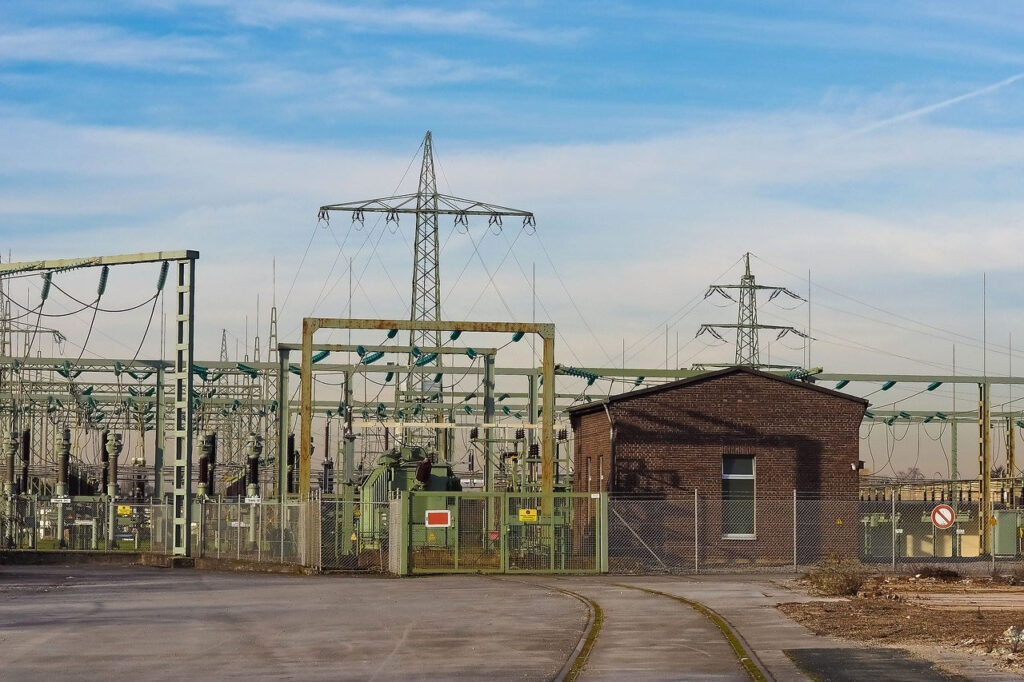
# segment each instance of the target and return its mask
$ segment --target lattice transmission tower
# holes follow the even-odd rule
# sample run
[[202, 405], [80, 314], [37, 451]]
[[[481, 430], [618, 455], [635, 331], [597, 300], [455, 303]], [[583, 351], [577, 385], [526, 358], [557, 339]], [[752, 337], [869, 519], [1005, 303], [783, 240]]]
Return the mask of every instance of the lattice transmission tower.
[[[401, 214], [413, 214], [415, 218], [414, 253], [410, 313], [410, 321], [441, 321], [440, 258], [438, 231], [439, 215], [452, 215], [456, 225], [468, 226], [470, 216], [488, 216], [489, 226], [501, 227], [503, 217], [522, 217], [524, 227], [536, 227], [535, 218], [532, 212], [439, 193], [437, 189], [431, 132], [427, 131], [422, 143], [422, 156], [417, 193], [320, 206], [318, 218], [327, 221], [331, 211], [351, 212], [353, 222], [365, 223], [365, 213], [384, 213], [386, 223], [398, 223]], [[411, 331], [410, 346], [418, 349], [441, 346], [441, 333], [433, 331]], [[439, 354], [429, 362], [420, 364], [415, 357], [410, 357], [410, 363], [425, 367], [442, 365]], [[406, 389], [411, 393], [416, 391], [414, 375], [409, 373]], [[431, 390], [438, 392], [443, 388], [439, 384]]]
[[[758, 299], [758, 292], [770, 292], [768, 302], [782, 295], [801, 301], [806, 300], [785, 287], [758, 285], [750, 268], [750, 252], [744, 254], [744, 273], [741, 277], [739, 284], [723, 285], [711, 285], [705, 294], [705, 299], [715, 294], [738, 303], [737, 323], [733, 324], [725, 323], [702, 324], [696, 335], [698, 337], [706, 333], [720, 340], [725, 341], [719, 330], [726, 329], [735, 329], [735, 365], [751, 367], [757, 369], [798, 369], [798, 367], [771, 363], [763, 364], [760, 359], [759, 331], [764, 330], [772, 330], [777, 332], [777, 340], [791, 334], [807, 339], [807, 334], [791, 326], [760, 324], [757, 317]], [[715, 367], [726, 366], [721, 364], [705, 364], [706, 367]], [[728, 291], [736, 290], [738, 296], [734, 297]]]

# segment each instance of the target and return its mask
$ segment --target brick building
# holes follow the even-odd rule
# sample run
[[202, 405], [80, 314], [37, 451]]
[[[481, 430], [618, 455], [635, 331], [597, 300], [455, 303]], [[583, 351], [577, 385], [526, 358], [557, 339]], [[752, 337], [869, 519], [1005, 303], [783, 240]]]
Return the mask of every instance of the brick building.
[[[793, 502], [795, 492], [808, 513], [797, 514], [800, 554], [812, 559], [827, 543], [854, 554], [857, 550], [857, 516], [859, 427], [868, 401], [807, 383], [742, 367], [732, 367], [570, 408], [569, 412], [574, 435], [574, 489], [583, 492], [607, 491], [622, 501], [619, 508], [657, 510], [658, 506], [645, 501], [660, 499], [673, 509], [688, 508], [699, 517], [700, 542], [708, 560], [766, 560], [792, 556], [794, 551]], [[693, 554], [693, 522], [671, 525], [667, 518], [657, 540], [666, 551], [675, 544]]]

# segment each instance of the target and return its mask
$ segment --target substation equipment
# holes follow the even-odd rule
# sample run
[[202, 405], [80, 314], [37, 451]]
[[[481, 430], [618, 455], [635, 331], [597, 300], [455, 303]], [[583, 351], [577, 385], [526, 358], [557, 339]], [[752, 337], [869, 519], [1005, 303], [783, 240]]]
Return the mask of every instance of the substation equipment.
[[[611, 382], [599, 395], [702, 373], [703, 368], [669, 368], [667, 344], [665, 368], [579, 367], [555, 364], [553, 324], [444, 321], [440, 306], [438, 218], [445, 214], [466, 227], [471, 216], [486, 216], [490, 227], [500, 229], [503, 218], [522, 218], [524, 229], [536, 227], [533, 212], [437, 193], [431, 133], [425, 135], [417, 193], [320, 206], [319, 219], [344, 211], [360, 226], [370, 213], [396, 225], [403, 214], [416, 218], [410, 320], [304, 318], [301, 344], [277, 339], [276, 306], [271, 308], [269, 343], [261, 353], [258, 335], [251, 355], [231, 362], [224, 343], [218, 360], [194, 359], [196, 251], [174, 251], [0, 264], [0, 294], [6, 277], [42, 273], [42, 306], [54, 276], [71, 269], [100, 268], [97, 307], [111, 267], [151, 263], [161, 266], [153, 308], [173, 267], [173, 358], [104, 358], [68, 357], [14, 356], [10, 341], [13, 334], [60, 334], [56, 330], [15, 324], [8, 302], [0, 301], [0, 431], [11, 438], [1, 450], [4, 504], [0, 537], [4, 546], [111, 548], [146, 524], [168, 553], [189, 557], [197, 539], [195, 518], [205, 502], [226, 497], [255, 505], [270, 499], [281, 505], [327, 500], [342, 509], [333, 536], [377, 541], [387, 520], [386, 505], [396, 498], [460, 493], [462, 482], [454, 464], [454, 431], [469, 433], [469, 452], [481, 462], [475, 487], [487, 495], [537, 495], [540, 516], [552, 522], [556, 497], [573, 491], [570, 444], [562, 423], [562, 410], [584, 398], [598, 379]], [[979, 394], [977, 410], [941, 412], [869, 410], [864, 422], [904, 423], [948, 421], [952, 428], [952, 478], [903, 488], [908, 496], [981, 499], [976, 526], [979, 555], [1002, 551], [1020, 526], [1018, 477], [992, 481], [992, 423], [1006, 423], [1008, 432], [1021, 425], [1012, 411], [991, 412], [991, 385], [1024, 383], [1015, 377], [831, 374], [812, 369], [763, 365], [758, 354], [758, 329], [806, 336], [793, 327], [761, 324], [756, 315], [758, 292], [800, 298], [788, 289], [756, 284], [748, 255], [741, 283], [708, 289], [738, 302], [737, 324], [703, 324], [698, 334], [731, 328], [737, 335], [736, 362], [815, 381], [879, 383], [884, 391], [898, 383], [977, 385]], [[463, 333], [509, 334], [512, 343], [534, 333], [544, 342], [540, 367], [501, 367], [495, 363], [501, 346], [475, 347], [458, 341]], [[978, 423], [980, 477], [974, 482], [957, 480], [956, 425]], [[378, 345], [318, 343], [312, 338], [322, 328], [387, 332]], [[448, 378], [460, 374], [481, 376], [483, 415], [458, 414], [458, 401], [481, 398], [473, 392], [457, 391]], [[393, 388], [389, 402], [356, 398], [355, 380], [382, 373]], [[341, 375], [340, 399], [314, 399], [312, 380], [319, 372]], [[322, 472], [312, 471], [314, 416], [324, 420]], [[355, 466], [357, 441], [370, 432], [383, 437], [383, 446], [372, 449], [365, 437], [363, 466]], [[865, 538], [884, 516], [882, 509], [864, 515]], [[30, 510], [46, 502], [53, 518], [36, 518]], [[494, 531], [498, 514], [489, 510], [481, 526]], [[377, 504], [374, 515], [354, 512], [363, 501]], [[357, 355], [355, 362], [330, 363], [331, 354]], [[291, 398], [290, 375], [299, 376], [300, 398]], [[1012, 437], [1007, 446], [1009, 470], [1016, 474]], [[861, 499], [871, 498], [873, 480], [862, 485]], [[469, 367], [446, 361], [457, 357], [475, 360]], [[391, 353], [405, 361], [376, 364]], [[416, 506], [405, 511], [416, 518], [427, 510]], [[408, 331], [408, 345], [399, 345], [396, 336]], [[249, 541], [253, 543], [253, 509], [250, 505]], [[172, 440], [172, 459], [165, 462], [165, 447]], [[157, 508], [168, 523], [153, 523]], [[506, 388], [522, 380], [522, 391]]]

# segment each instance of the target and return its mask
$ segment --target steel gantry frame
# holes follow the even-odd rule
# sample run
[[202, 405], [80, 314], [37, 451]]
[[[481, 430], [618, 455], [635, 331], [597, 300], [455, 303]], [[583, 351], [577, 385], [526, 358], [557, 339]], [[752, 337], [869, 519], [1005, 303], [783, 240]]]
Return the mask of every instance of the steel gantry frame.
[[0, 264], [0, 277], [16, 273], [60, 271], [88, 267], [166, 262], [175, 262], [177, 272], [176, 301], [176, 325], [174, 375], [175, 384], [174, 411], [175, 454], [173, 473], [174, 494], [173, 499], [174, 520], [173, 551], [174, 555], [191, 556], [191, 485], [192, 411], [192, 378], [194, 343], [194, 293], [195, 262], [199, 257], [199, 251], [181, 250], [78, 258], [17, 262]]
[[[541, 492], [552, 492], [554, 483], [554, 413], [555, 409], [554, 354], [555, 326], [549, 323], [484, 322], [462, 321], [427, 321], [409, 322], [396, 320], [338, 318], [304, 318], [302, 325], [302, 350], [300, 370], [301, 386], [299, 464], [299, 500], [309, 499], [312, 449], [312, 383], [314, 334], [320, 329], [407, 330], [482, 332], [538, 334], [542, 340], [542, 374], [544, 385], [553, 388], [543, 392], [541, 400], [541, 467], [542, 471]], [[415, 367], [415, 374], [433, 371], [433, 368]], [[287, 370], [287, 352], [281, 352], [283, 369]], [[483, 368], [490, 378], [494, 369]], [[443, 429], [447, 425], [437, 425]]]

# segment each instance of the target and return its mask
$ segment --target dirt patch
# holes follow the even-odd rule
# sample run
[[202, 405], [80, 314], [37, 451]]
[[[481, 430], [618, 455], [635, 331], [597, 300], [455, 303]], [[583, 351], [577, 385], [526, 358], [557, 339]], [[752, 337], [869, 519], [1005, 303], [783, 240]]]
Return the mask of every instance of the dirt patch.
[[884, 645], [926, 644], [946, 647], [966, 653], [987, 655], [1018, 671], [1024, 668], [1024, 637], [1010, 629], [1024, 627], [1024, 588], [998, 578], [964, 579], [955, 581], [907, 576], [875, 577], [867, 581], [856, 597], [850, 599], [781, 604], [779, 608], [788, 616], [818, 634]]

